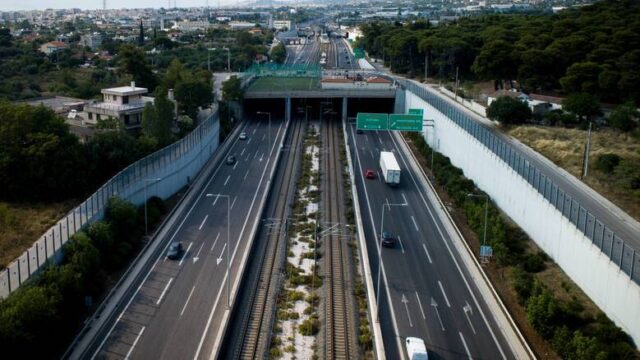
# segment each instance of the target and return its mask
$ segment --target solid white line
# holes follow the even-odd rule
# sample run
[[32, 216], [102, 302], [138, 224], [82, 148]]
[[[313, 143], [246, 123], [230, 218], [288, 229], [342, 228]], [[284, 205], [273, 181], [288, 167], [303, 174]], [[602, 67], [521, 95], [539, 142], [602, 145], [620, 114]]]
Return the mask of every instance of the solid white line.
[[470, 360], [472, 360], [472, 356], [471, 356], [470, 352], [463, 335], [460, 331], [459, 334], [459, 335], [466, 352], [469, 359]]
[[181, 311], [180, 316], [182, 316], [183, 315], [185, 310], [195, 289], [195, 286], [193, 286], [192, 290], [191, 290], [185, 303]]
[[[441, 238], [463, 281], [467, 290], [471, 296], [476, 307], [479, 311], [487, 329], [493, 340], [503, 359], [507, 359], [503, 349], [498, 340], [483, 311], [462, 270], [458, 262], [453, 253], [448, 241], [446, 241], [443, 233], [434, 214], [429, 206], [424, 194], [422, 193], [421, 189], [423, 189], [417, 182], [410, 170], [408, 173], [419, 192], [418, 192], [429, 214], [434, 221], [437, 230], [441, 237]], [[400, 155], [401, 161], [408, 167], [410, 166], [402, 154]], [[397, 144], [395, 138], [391, 136], [393, 142], [396, 149], [400, 152]], [[428, 191], [425, 188], [424, 191]]]
[[174, 278], [170, 278], [165, 287], [156, 303], [157, 305], [160, 304], [160, 303], [162, 299], [166, 293], [173, 279]]
[[136, 345], [143, 333], [145, 329], [144, 325], [141, 329], [140, 333], [138, 334], [131, 347], [127, 353], [125, 360], [128, 360]]
[[206, 221], [208, 217], [208, 213], [204, 218], [198, 229], [199, 230], [201, 230]]
[[180, 259], [179, 266], [181, 266], [187, 253], [188, 253], [190, 249], [193, 244], [193, 242], [191, 242], [188, 247], [186, 251], [184, 253], [181, 260]]
[[427, 256], [429, 263], [431, 264], [433, 263], [429, 253], [428, 251], [425, 243], [422, 243], [423, 247], [424, 250]]
[[220, 236], [220, 232], [218, 232], [218, 233], [213, 244], [211, 248], [211, 250], [212, 252], [214, 248], [217, 243], [218, 240]]
[[411, 217], [413, 223], [416, 230], [416, 231], [420, 231], [418, 227], [417, 223], [413, 215]]
[[230, 174], [226, 179], [223, 186], [226, 186], [230, 178]]
[[401, 251], [404, 255], [405, 252], [403, 244], [399, 235], [397, 236], [401, 247]]
[[451, 307], [450, 303], [445, 292], [441, 282], [438, 279], [438, 284], [443, 295], [446, 303], [448, 307]]
[[230, 209], [232, 209], [237, 199], [237, 196], [235, 196], [232, 203], [231, 202]]
[[422, 306], [421, 301], [417, 292], [417, 291], [415, 292], [416, 296], [423, 318], [424, 319], [426, 320], [426, 316]]

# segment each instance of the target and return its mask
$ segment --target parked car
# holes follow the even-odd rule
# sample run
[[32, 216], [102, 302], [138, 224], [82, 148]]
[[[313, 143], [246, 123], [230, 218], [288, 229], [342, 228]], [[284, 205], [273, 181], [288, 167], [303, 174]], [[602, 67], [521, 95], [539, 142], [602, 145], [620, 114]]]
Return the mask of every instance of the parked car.
[[370, 179], [375, 179], [376, 175], [375, 176], [375, 171], [371, 169], [366, 169], [365, 172], [365, 178]]
[[246, 132], [241, 132], [239, 136], [240, 141], [241, 140], [245, 140], [247, 139], [247, 135]]
[[226, 162], [227, 165], [234, 165], [236, 162], [236, 157], [233, 155], [231, 155], [227, 157]]
[[168, 259], [175, 260], [179, 258], [182, 253], [183, 249], [182, 244], [181, 242], [172, 242], [169, 247], [166, 255]]
[[382, 235], [382, 246], [389, 247], [394, 247], [395, 243], [395, 240], [393, 236], [390, 232], [384, 231]]

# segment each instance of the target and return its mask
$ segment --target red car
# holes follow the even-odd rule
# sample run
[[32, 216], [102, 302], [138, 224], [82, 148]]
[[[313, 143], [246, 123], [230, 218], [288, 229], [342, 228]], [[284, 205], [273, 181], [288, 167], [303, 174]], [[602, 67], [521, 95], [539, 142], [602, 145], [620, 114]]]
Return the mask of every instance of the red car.
[[370, 179], [375, 179], [376, 176], [374, 170], [368, 169], [366, 170], [365, 171], [365, 178]]

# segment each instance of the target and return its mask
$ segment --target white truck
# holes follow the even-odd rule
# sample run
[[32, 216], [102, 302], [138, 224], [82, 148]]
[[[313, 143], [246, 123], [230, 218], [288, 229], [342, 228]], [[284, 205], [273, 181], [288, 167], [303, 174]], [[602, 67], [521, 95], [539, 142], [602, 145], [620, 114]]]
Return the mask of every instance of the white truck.
[[428, 360], [428, 356], [425, 344], [423, 340], [419, 338], [415, 337], [406, 337], [406, 349], [408, 356], [409, 360]]
[[380, 160], [379, 164], [382, 172], [383, 177], [386, 183], [391, 186], [395, 186], [399, 184], [400, 180], [400, 168], [393, 153], [392, 152], [380, 151]]

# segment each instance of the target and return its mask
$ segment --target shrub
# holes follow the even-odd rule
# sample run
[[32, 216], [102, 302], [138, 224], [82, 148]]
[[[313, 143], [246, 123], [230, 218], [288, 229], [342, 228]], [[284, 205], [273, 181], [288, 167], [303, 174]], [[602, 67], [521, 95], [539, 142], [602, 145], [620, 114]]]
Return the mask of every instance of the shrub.
[[604, 173], [611, 173], [619, 164], [622, 158], [616, 154], [608, 153], [606, 154], [602, 154], [597, 157], [594, 165], [595, 165], [596, 169]]
[[314, 335], [318, 332], [319, 328], [319, 320], [314, 316], [311, 317], [305, 320], [300, 324], [299, 329], [300, 333], [304, 336], [310, 336]]
[[533, 283], [533, 276], [525, 271], [519, 267], [514, 267], [511, 273], [513, 278], [514, 289], [517, 293], [520, 304], [525, 305], [531, 294]]
[[524, 261], [522, 264], [525, 271], [532, 273], [536, 273], [541, 271], [545, 269], [546, 254], [540, 251], [533, 254], [529, 254], [525, 256]]

